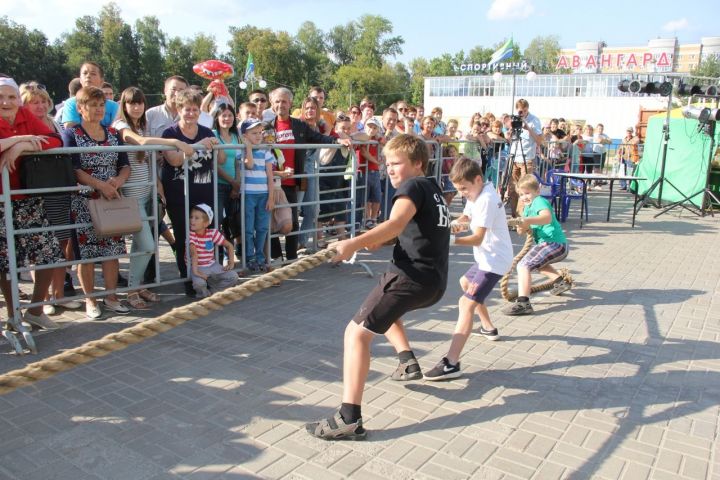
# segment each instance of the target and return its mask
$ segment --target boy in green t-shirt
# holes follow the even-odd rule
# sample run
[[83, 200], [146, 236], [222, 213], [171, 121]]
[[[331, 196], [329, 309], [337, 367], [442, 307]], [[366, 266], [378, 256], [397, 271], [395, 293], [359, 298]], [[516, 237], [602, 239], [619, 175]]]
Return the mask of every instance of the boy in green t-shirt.
[[572, 285], [561, 276], [550, 264], [562, 260], [567, 256], [568, 248], [566, 237], [554, 213], [550, 202], [545, 198], [539, 195], [540, 186], [536, 177], [532, 174], [526, 174], [518, 180], [517, 187], [520, 195], [519, 200], [525, 205], [520, 223], [517, 228], [518, 233], [523, 234], [530, 228], [536, 243], [517, 265], [518, 279], [518, 296], [516, 302], [504, 308], [502, 312], [508, 315], [525, 315], [534, 313], [529, 300], [531, 289], [531, 272], [537, 270], [555, 282], [550, 293], [557, 296], [570, 289]]

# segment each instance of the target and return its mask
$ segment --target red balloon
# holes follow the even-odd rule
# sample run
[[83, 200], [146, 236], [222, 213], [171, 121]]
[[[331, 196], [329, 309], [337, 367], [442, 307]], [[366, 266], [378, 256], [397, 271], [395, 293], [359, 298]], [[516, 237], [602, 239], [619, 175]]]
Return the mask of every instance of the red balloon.
[[193, 66], [193, 71], [201, 77], [211, 80], [219, 79], [220, 80], [230, 77], [234, 74], [234, 68], [229, 64], [219, 60], [207, 60]]

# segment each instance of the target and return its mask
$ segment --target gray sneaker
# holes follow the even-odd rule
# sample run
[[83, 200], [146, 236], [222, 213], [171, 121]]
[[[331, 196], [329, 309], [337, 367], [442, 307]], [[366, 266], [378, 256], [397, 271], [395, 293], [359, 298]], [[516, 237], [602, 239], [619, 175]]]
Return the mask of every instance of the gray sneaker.
[[526, 315], [532, 314], [534, 311], [530, 303], [531, 302], [516, 302], [507, 306], [501, 310], [504, 314], [513, 316]]
[[35, 315], [26, 310], [23, 316], [23, 320], [28, 323], [36, 326], [43, 329], [47, 330], [51, 330], [58, 329], [59, 325], [50, 319], [44, 312], [39, 315]]
[[554, 284], [550, 292], [551, 295], [560, 295], [565, 292], [571, 289], [572, 288], [572, 284], [566, 280], [564, 278], [561, 282]]

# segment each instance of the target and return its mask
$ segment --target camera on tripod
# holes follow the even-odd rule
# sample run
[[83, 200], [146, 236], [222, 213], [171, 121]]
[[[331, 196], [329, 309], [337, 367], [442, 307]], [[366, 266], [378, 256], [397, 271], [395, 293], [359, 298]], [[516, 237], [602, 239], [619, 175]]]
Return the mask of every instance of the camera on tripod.
[[524, 121], [519, 115], [511, 115], [511, 128], [513, 136], [519, 137], [522, 133]]

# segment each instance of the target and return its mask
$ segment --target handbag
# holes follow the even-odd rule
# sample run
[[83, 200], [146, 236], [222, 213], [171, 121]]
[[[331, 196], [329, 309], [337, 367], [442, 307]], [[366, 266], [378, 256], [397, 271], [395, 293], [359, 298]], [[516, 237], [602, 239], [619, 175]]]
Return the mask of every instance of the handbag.
[[120, 236], [126, 234], [139, 232], [142, 228], [142, 223], [137, 199], [132, 197], [121, 197], [117, 199], [109, 200], [104, 198], [92, 199], [88, 200], [88, 206], [92, 222], [97, 237], [109, 237]]
[[[72, 187], [77, 185], [77, 181], [73, 165], [71, 156], [66, 154], [53, 154], [49, 155], [40, 155], [24, 156], [19, 166], [21, 187], [25, 189], [53, 188], [62, 187]], [[60, 195], [66, 195], [70, 192], [59, 192], [53, 193], [32, 194], [37, 196]]]

